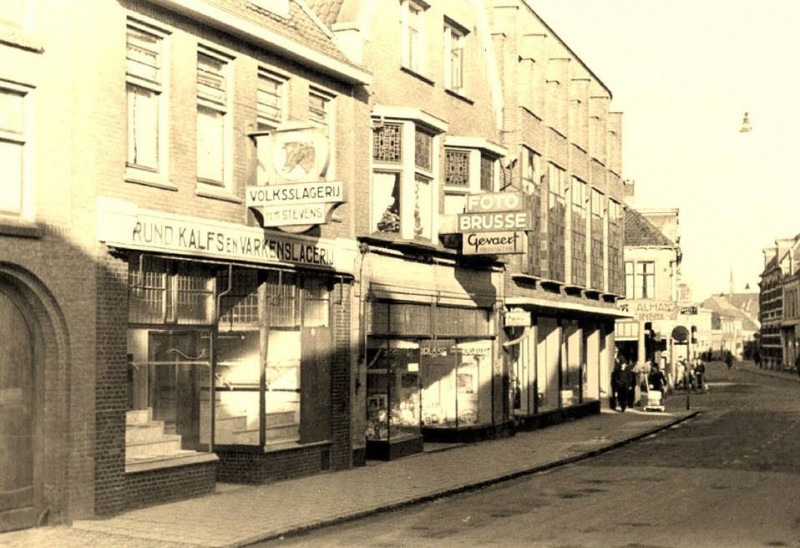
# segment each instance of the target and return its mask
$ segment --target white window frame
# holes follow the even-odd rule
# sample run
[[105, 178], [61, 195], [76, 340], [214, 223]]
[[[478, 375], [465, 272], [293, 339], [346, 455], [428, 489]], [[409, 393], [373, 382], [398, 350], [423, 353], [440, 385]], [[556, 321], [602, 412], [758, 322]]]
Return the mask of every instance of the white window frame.
[[[0, 142], [9, 143], [11, 147], [20, 147], [19, 205], [14, 208], [5, 208], [0, 205], [0, 217], [9, 217], [17, 220], [32, 221], [35, 215], [33, 186], [34, 176], [33, 148], [34, 104], [32, 96], [33, 88], [4, 81], [0, 81], [0, 92], [11, 95], [20, 96], [22, 120], [18, 128], [11, 127], [12, 121], [6, 121], [4, 112], [0, 111]], [[1, 170], [0, 175], [5, 175]]]
[[[261, 67], [258, 70], [257, 99], [256, 97], [257, 115], [257, 123], [259, 131], [268, 131], [276, 128], [281, 124], [286, 121], [287, 113], [287, 96], [286, 92], [288, 80], [288, 77], [277, 73], [265, 68]], [[267, 81], [275, 85], [275, 94], [273, 95], [261, 85]], [[275, 97], [276, 107], [262, 99], [265, 95]], [[270, 115], [269, 110], [273, 108], [277, 110], [277, 115]]]
[[401, 0], [401, 20], [402, 42], [401, 62], [403, 67], [422, 75], [425, 66], [424, 43], [424, 17], [427, 5], [414, 0]]
[[[215, 49], [199, 44], [197, 50], [197, 73], [198, 83], [201, 76], [200, 71], [200, 57], [205, 56], [221, 64], [220, 72], [215, 76], [221, 78], [225, 97], [214, 99], [210, 95], [203, 97], [198, 85], [196, 97], [197, 141], [197, 173], [198, 189], [229, 193], [233, 192], [233, 138], [232, 134], [233, 122], [233, 58]], [[222, 163], [220, 170], [221, 179], [202, 176], [200, 172], [201, 151], [200, 146], [200, 119], [201, 109], [214, 112], [222, 117], [222, 127], [220, 159]]]
[[[334, 179], [336, 175], [336, 140], [335, 136], [336, 122], [336, 94], [330, 90], [315, 86], [309, 86], [309, 106], [308, 119], [310, 124], [323, 130], [328, 140], [329, 150], [329, 155], [325, 178], [328, 180]], [[312, 98], [322, 99], [323, 105], [324, 121], [316, 120], [312, 116], [311, 102]]]
[[465, 55], [465, 47], [466, 37], [468, 33], [459, 27], [445, 20], [444, 29], [444, 42], [445, 50], [444, 57], [445, 61], [444, 82], [445, 88], [454, 92], [463, 94], [465, 90], [465, 68], [466, 64]]
[[[448, 185], [446, 177], [443, 182], [444, 194], [444, 215], [463, 213], [463, 207], [452, 206], [453, 200], [447, 200], [452, 197], [464, 197], [463, 202], [466, 203], [466, 195], [498, 191], [498, 183], [499, 157], [483, 149], [449, 145], [445, 142], [445, 162], [447, 162], [447, 152], [452, 151], [468, 153], [468, 181], [466, 185]], [[492, 190], [483, 189], [481, 183], [482, 168], [481, 164], [482, 158], [488, 158], [493, 162], [492, 173]]]
[[[399, 237], [406, 240], [422, 239], [434, 242], [438, 241], [439, 179], [436, 175], [440, 172], [439, 165], [439, 152], [441, 145], [441, 134], [443, 129], [426, 125], [415, 120], [395, 118], [387, 121], [401, 125], [401, 159], [399, 163], [373, 161], [372, 173], [400, 173], [400, 226]], [[432, 155], [430, 169], [424, 169], [416, 165], [415, 150], [415, 136], [417, 129], [423, 130], [431, 136]], [[422, 213], [427, 215], [422, 224], [423, 234], [417, 234], [415, 230], [415, 200], [419, 199], [416, 194], [421, 179], [425, 180], [428, 186], [428, 200]], [[373, 199], [370, 211], [370, 230], [374, 232], [382, 212], [377, 211]], [[382, 123], [378, 120], [374, 120], [378, 124]], [[373, 157], [371, 149], [369, 157]]]
[[[134, 74], [126, 67], [127, 124], [126, 137], [127, 143], [125, 181], [147, 184], [172, 186], [169, 180], [170, 175], [169, 148], [169, 79], [168, 32], [138, 20], [129, 19], [126, 28], [147, 34], [159, 41], [157, 49], [159, 73], [157, 78], [146, 78], [141, 75]], [[154, 129], [155, 148], [156, 160], [155, 165], [137, 164], [131, 154], [131, 133], [132, 115], [130, 101], [132, 86], [156, 95], [157, 120]]]
[[[655, 299], [656, 281], [655, 277], [656, 275], [655, 261], [636, 261], [634, 269], [634, 286], [635, 294], [634, 298], [639, 299]], [[650, 266], [650, 271], [646, 268]]]

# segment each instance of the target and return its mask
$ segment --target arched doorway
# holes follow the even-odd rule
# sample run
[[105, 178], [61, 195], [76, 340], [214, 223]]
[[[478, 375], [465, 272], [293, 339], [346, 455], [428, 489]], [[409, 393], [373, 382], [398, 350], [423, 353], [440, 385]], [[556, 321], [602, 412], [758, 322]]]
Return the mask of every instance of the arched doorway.
[[37, 377], [34, 334], [28, 319], [11, 296], [0, 290], [0, 391], [0, 531], [22, 528], [35, 525], [41, 506], [41, 485], [38, 450], [41, 443], [40, 408], [39, 402], [42, 396]]

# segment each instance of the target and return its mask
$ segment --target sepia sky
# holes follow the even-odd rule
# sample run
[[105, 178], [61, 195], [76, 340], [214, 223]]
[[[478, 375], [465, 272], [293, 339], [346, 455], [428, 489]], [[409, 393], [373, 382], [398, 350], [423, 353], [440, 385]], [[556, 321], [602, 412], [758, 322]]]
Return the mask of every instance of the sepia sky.
[[[529, 0], [530, 5], [613, 92], [612, 110], [623, 111], [623, 178], [636, 181], [635, 208], [666, 207], [679, 208], [684, 281], [691, 286], [693, 300], [703, 300], [713, 293], [728, 292], [732, 270], [735, 291], [742, 292], [748, 283], [755, 292], [763, 266], [762, 249], [781, 237], [791, 237], [800, 232], [800, 178], [795, 174], [800, 155], [800, 94], [797, 61], [800, 51], [800, 32], [796, 31], [800, 14], [800, 3], [792, 0], [733, 1], [709, 0]], [[750, 133], [739, 133], [744, 112], [748, 110], [753, 129]]]

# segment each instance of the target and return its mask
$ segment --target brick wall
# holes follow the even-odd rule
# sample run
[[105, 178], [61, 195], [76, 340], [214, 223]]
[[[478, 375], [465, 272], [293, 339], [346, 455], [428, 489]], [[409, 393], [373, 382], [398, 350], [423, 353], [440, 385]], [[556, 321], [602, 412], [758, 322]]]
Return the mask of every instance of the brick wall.
[[156, 504], [160, 504], [213, 493], [215, 486], [216, 462], [209, 462], [173, 468], [164, 468], [141, 472], [130, 473], [125, 476], [124, 486], [126, 495], [126, 509], [132, 509]]
[[125, 481], [125, 413], [127, 409], [127, 278], [128, 270], [126, 262], [107, 254], [98, 261], [97, 271], [97, 328], [96, 351], [97, 356], [95, 450], [95, 510], [98, 515], [115, 514], [126, 507]]
[[249, 452], [218, 452], [219, 461], [217, 469], [217, 480], [222, 482], [252, 484], [260, 484], [312, 475], [331, 469], [331, 448], [326, 445], [316, 445], [312, 447], [300, 447], [294, 450], [267, 453]]

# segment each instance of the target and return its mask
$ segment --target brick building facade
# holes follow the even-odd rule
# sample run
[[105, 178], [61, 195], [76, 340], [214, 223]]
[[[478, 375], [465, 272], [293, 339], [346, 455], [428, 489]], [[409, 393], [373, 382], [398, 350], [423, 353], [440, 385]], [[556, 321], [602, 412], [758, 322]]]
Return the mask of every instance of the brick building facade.
[[0, 152], [4, 194], [0, 207], [0, 324], [6, 337], [0, 351], [0, 530], [118, 513], [135, 507], [213, 492], [215, 481], [259, 483], [361, 465], [369, 458], [397, 458], [420, 450], [427, 441], [475, 441], [598, 410], [613, 355], [616, 302], [623, 292], [622, 257], [621, 114], [609, 111], [611, 92], [524, 1], [427, 3], [422, 1], [162, 0], [81, 3], [65, 14], [45, 0], [14, 0], [0, 12]]

